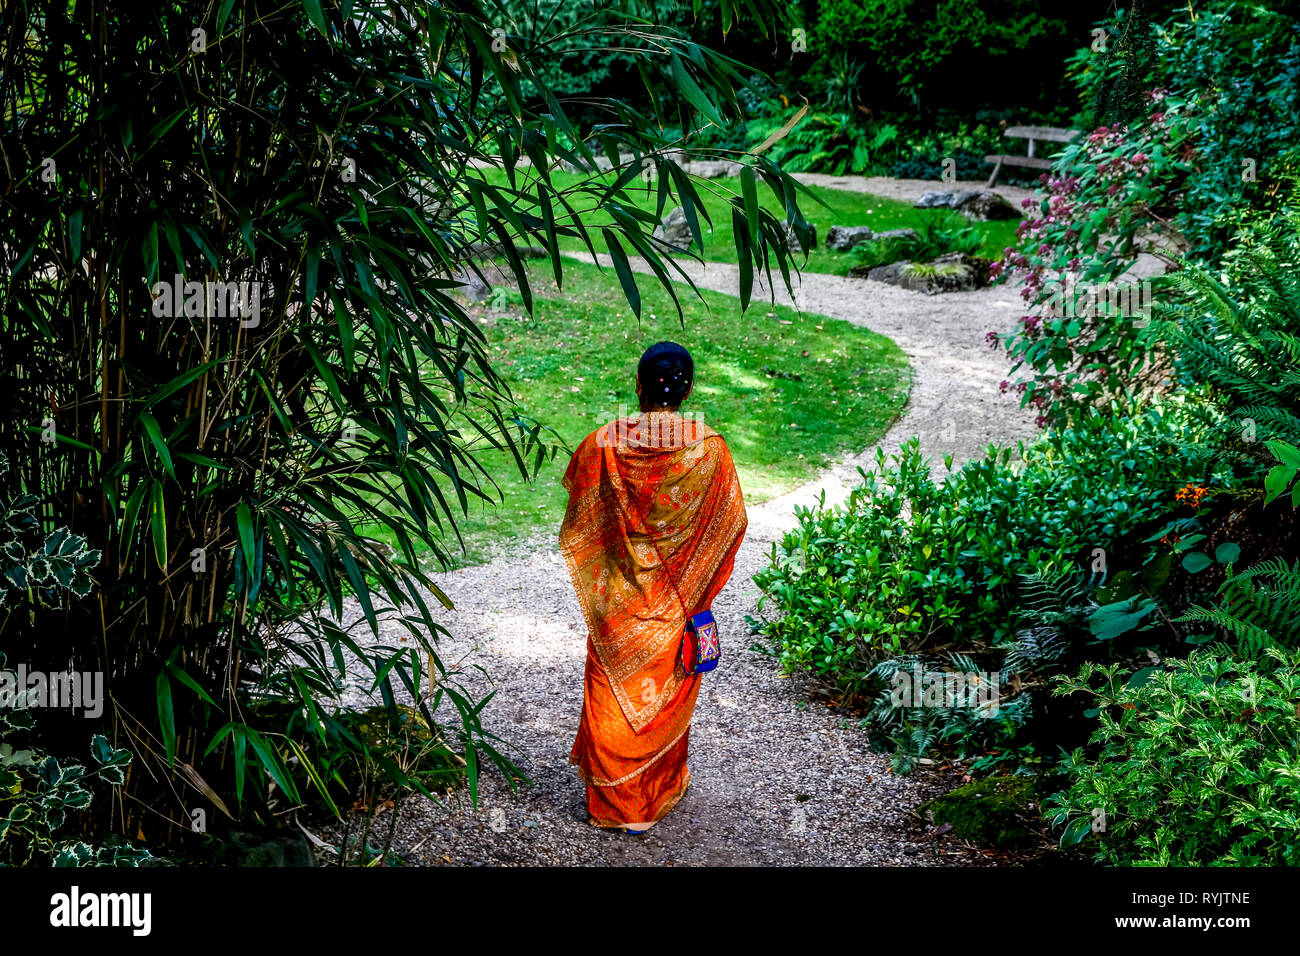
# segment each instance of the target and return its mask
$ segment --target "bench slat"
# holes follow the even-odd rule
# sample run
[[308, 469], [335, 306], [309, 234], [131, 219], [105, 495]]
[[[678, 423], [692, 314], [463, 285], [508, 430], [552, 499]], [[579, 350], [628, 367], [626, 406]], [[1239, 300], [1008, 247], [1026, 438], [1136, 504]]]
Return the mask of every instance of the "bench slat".
[[1068, 142], [1082, 132], [1077, 130], [1051, 127], [1025, 126], [1008, 127], [1004, 132], [1005, 137], [1041, 140], [1056, 142]]
[[985, 163], [997, 163], [1007, 165], [1022, 166], [1039, 169], [1050, 169], [1052, 165], [1051, 160], [1020, 155], [996, 154], [986, 156]]

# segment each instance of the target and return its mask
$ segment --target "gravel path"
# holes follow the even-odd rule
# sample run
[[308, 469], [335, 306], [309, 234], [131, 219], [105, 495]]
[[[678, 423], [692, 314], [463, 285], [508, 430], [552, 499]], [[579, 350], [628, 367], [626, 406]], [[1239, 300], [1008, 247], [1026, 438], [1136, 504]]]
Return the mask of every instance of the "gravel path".
[[[954, 774], [918, 773], [902, 778], [891, 774], [886, 757], [870, 751], [855, 724], [812, 698], [803, 678], [780, 679], [771, 660], [746, 649], [751, 642], [743, 617], [756, 611], [752, 574], [764, 565], [773, 543], [793, 524], [793, 506], [813, 503], [823, 489], [829, 501], [840, 501], [875, 454], [874, 446], [842, 462], [808, 485], [749, 510], [749, 527], [730, 582], [713, 607], [725, 644], [722, 666], [704, 679], [691, 733], [692, 790], [645, 838], [592, 828], [585, 821], [585, 791], [567, 761], [579, 718], [586, 634], [574, 594], [551, 532], [489, 564], [446, 573], [439, 582], [457, 608], [439, 615], [454, 635], [441, 644], [444, 660], [481, 664], [492, 677], [466, 680], [477, 692], [498, 691], [484, 712], [484, 725], [519, 746], [516, 758], [534, 783], [513, 793], [497, 773], [484, 774], [477, 811], [463, 794], [438, 807], [422, 798], [406, 802], [394, 847], [414, 864], [501, 865], [577, 864], [948, 865], [990, 862], [984, 855], [947, 837], [935, 838], [912, 812], [922, 801], [957, 784]], [[807, 311], [844, 319], [892, 338], [908, 355], [915, 371], [908, 408], [881, 444], [889, 451], [914, 434], [940, 473], [946, 452], [958, 462], [980, 454], [990, 441], [1009, 442], [1034, 435], [1031, 417], [995, 387], [1006, 372], [1005, 355], [986, 346], [985, 332], [1010, 327], [1018, 313], [1016, 295], [1004, 287], [932, 297], [865, 280], [808, 274], [797, 289], [794, 304]], [[686, 263], [697, 285], [735, 295], [739, 284], [735, 265]]]

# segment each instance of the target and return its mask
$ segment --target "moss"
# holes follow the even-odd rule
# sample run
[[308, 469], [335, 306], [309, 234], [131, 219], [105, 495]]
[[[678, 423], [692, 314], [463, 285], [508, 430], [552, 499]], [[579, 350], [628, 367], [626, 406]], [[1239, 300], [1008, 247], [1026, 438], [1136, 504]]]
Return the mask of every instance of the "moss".
[[1022, 845], [1036, 838], [1040, 818], [1037, 808], [1041, 787], [1036, 777], [1021, 775], [991, 777], [962, 786], [925, 804], [922, 808], [936, 825], [951, 824], [953, 835], [973, 842], [999, 848]]

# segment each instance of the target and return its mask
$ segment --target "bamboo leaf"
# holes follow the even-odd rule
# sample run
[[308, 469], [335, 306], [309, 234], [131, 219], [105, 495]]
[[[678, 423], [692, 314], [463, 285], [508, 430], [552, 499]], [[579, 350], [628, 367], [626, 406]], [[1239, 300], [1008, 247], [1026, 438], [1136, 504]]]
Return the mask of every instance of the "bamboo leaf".
[[148, 412], [141, 412], [140, 421], [144, 427], [147, 435], [157, 452], [167, 474], [174, 479], [176, 477], [170, 451], [168, 445], [154, 416]]
[[641, 297], [630, 267], [628, 259], [612, 230], [607, 227], [602, 227], [602, 232], [618, 278], [626, 298], [638, 320], [641, 315]]
[[176, 725], [170, 680], [165, 672], [160, 672], [156, 679], [156, 698], [160, 729], [165, 749], [168, 767], [174, 764], [176, 753]]
[[238, 502], [236, 513], [237, 533], [242, 551], [244, 565], [251, 579], [252, 572], [255, 562], [254, 524], [251, 510], [246, 502]]
[[306, 11], [308, 17], [314, 26], [320, 31], [322, 35], [328, 35], [327, 23], [319, 0], [303, 0], [303, 5]]
[[150, 498], [150, 521], [152, 532], [153, 549], [156, 562], [161, 571], [166, 572], [168, 550], [167, 541], [166, 513], [163, 487], [160, 481], [154, 480], [151, 485], [152, 491]]

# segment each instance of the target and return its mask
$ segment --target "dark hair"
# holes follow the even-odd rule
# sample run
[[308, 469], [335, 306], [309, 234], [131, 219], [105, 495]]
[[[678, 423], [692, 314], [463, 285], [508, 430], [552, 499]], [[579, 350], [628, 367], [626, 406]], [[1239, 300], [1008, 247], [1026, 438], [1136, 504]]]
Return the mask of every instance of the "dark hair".
[[693, 361], [689, 353], [682, 345], [669, 341], [661, 341], [649, 347], [642, 355], [638, 367], [642, 401], [651, 406], [665, 405], [675, 407], [681, 403], [693, 381]]

